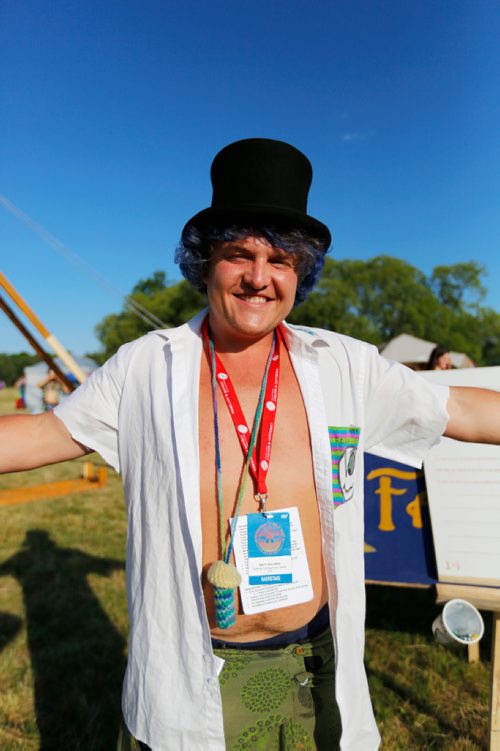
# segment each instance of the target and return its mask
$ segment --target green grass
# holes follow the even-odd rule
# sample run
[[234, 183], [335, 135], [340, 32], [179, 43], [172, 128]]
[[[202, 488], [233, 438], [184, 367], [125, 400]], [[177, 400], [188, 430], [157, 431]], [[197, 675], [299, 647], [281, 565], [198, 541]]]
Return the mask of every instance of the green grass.
[[[115, 748], [120, 716], [120, 693], [126, 658], [127, 616], [125, 600], [124, 558], [126, 523], [120, 479], [113, 470], [108, 470], [108, 483], [103, 488], [59, 498], [0, 508], [0, 750], [5, 751], [39, 750], [48, 751], [107, 751]], [[81, 476], [83, 459], [58, 465], [0, 477], [0, 488], [18, 487]], [[11, 411], [13, 402], [6, 391], [0, 391], [0, 411]], [[93, 455], [94, 464], [103, 462], [97, 455]]]
[[16, 412], [23, 412], [26, 410], [15, 410], [15, 403], [18, 396], [18, 390], [12, 387], [8, 388], [0, 389], [0, 414], [7, 414]]
[[[0, 751], [114, 751], [120, 716], [120, 691], [126, 656], [127, 617], [125, 598], [124, 558], [126, 523], [120, 479], [110, 469], [108, 484], [100, 490], [16, 506], [0, 507]], [[383, 750], [440, 749], [447, 751], [473, 751], [487, 748], [487, 724], [489, 685], [489, 619], [482, 647], [483, 662], [469, 666], [465, 648], [456, 650], [436, 645], [431, 634], [431, 623], [441, 608], [435, 605], [433, 590], [369, 586], [368, 590], [366, 663], [376, 716], [383, 738]], [[0, 488], [22, 486], [81, 475], [81, 460], [51, 467], [0, 477]], [[14, 410], [14, 389], [0, 390], [0, 413]], [[93, 454], [94, 463], [103, 461]]]
[[383, 749], [442, 749], [448, 751], [467, 751], [487, 749], [490, 661], [491, 618], [483, 612], [487, 632], [481, 643], [482, 662], [474, 664], [468, 664], [466, 647], [449, 648], [436, 644], [431, 633], [432, 622], [443, 606], [436, 606], [434, 590], [379, 586], [373, 585], [367, 588], [367, 615], [366, 664], [376, 717], [383, 739]]

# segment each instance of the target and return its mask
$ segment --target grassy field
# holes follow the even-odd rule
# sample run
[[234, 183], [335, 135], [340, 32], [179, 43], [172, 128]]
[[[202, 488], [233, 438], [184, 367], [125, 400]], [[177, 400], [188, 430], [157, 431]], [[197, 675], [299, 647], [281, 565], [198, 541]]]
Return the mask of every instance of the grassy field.
[[[126, 524], [120, 479], [109, 469], [107, 485], [101, 489], [50, 500], [0, 507], [0, 751], [114, 751], [120, 716], [120, 690], [126, 657], [127, 618], [125, 599], [124, 555]], [[383, 738], [383, 750], [440, 749], [447, 751], [469, 751], [487, 748], [490, 620], [485, 613], [487, 633], [482, 643], [482, 663], [469, 666], [465, 648], [456, 650], [435, 645], [431, 633], [431, 623], [441, 608], [434, 605], [434, 591], [372, 586], [368, 588], [366, 663], [376, 715]], [[0, 478], [0, 488], [25, 486], [60, 479], [77, 478], [81, 473], [81, 460]], [[0, 414], [12, 411], [15, 396], [13, 388], [0, 391]], [[93, 455], [95, 463], [103, 461]]]

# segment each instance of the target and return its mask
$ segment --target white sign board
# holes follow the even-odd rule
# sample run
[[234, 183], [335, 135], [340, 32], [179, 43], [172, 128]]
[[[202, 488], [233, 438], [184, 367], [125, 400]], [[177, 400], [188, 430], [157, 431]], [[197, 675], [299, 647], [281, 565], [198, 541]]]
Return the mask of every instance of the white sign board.
[[[438, 446], [434, 447], [426, 459], [424, 466], [439, 580], [444, 581], [500, 586], [500, 446], [466, 443], [443, 438]], [[500, 367], [490, 367], [445, 371], [425, 371], [420, 374], [431, 381], [449, 385], [483, 387], [500, 391]]]

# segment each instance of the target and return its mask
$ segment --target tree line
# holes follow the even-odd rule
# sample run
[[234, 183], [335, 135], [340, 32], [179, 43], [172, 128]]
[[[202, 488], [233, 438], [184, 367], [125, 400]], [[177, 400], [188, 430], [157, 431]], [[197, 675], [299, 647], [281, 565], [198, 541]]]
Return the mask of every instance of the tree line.
[[39, 361], [38, 355], [23, 352], [15, 354], [0, 354], [0, 381], [4, 381], [7, 386], [12, 386], [23, 373], [24, 368]]
[[[380, 255], [365, 261], [327, 258], [322, 275], [315, 289], [305, 301], [294, 309], [288, 318], [290, 322], [328, 329], [352, 336], [380, 346], [395, 336], [404, 333], [443, 344], [453, 350], [467, 353], [478, 365], [500, 364], [500, 313], [483, 305], [486, 289], [483, 282], [487, 270], [474, 261], [449, 265], [438, 265], [429, 276], [406, 261], [387, 255]], [[206, 298], [184, 281], [169, 284], [163, 271], [157, 271], [152, 276], [136, 283], [131, 296], [169, 326], [181, 325], [207, 304]], [[96, 355], [102, 361], [114, 353], [120, 345], [148, 332], [147, 325], [127, 309], [103, 319], [95, 329], [104, 350]]]
[[[388, 255], [380, 255], [366, 261], [354, 260], [339, 260], [327, 257], [323, 273], [316, 288], [305, 301], [294, 309], [288, 318], [290, 322], [333, 330], [380, 346], [395, 336], [404, 333], [443, 344], [453, 350], [467, 353], [478, 365], [500, 365], [500, 313], [484, 305], [486, 289], [483, 283], [487, 271], [475, 261], [436, 266], [429, 276], [410, 263]], [[192, 288], [186, 281], [170, 282], [163, 271], [156, 271], [150, 277], [138, 281], [131, 293], [132, 298], [146, 308], [169, 327], [184, 323], [207, 304], [205, 296]], [[119, 346], [148, 332], [148, 325], [125, 307], [122, 311], [108, 315], [96, 327], [96, 334], [102, 346], [100, 352], [88, 354], [101, 364], [115, 352]], [[24, 355], [0, 355], [0, 378], [12, 384], [22, 371]]]

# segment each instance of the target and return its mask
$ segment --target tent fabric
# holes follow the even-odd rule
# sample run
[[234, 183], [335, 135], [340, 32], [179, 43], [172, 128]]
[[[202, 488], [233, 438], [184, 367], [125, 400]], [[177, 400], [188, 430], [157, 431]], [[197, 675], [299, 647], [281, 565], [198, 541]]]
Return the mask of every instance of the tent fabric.
[[[43, 412], [43, 391], [37, 386], [47, 375], [49, 371], [48, 365], [43, 361], [41, 361], [25, 368], [24, 373], [26, 380], [25, 404], [30, 411], [35, 414]], [[94, 361], [89, 358], [72, 355], [75, 361], [87, 375], [96, 370], [98, 366]], [[69, 372], [66, 365], [58, 358], [54, 358], [56, 364], [72, 381], [75, 377]], [[68, 395], [61, 394], [61, 402]]]
[[[381, 353], [384, 357], [417, 369], [421, 369], [425, 368], [431, 353], [437, 343], [418, 338], [408, 334], [401, 334], [391, 340], [380, 349]], [[464, 353], [450, 351], [452, 366], [455, 368], [463, 368], [474, 367], [474, 362]]]

